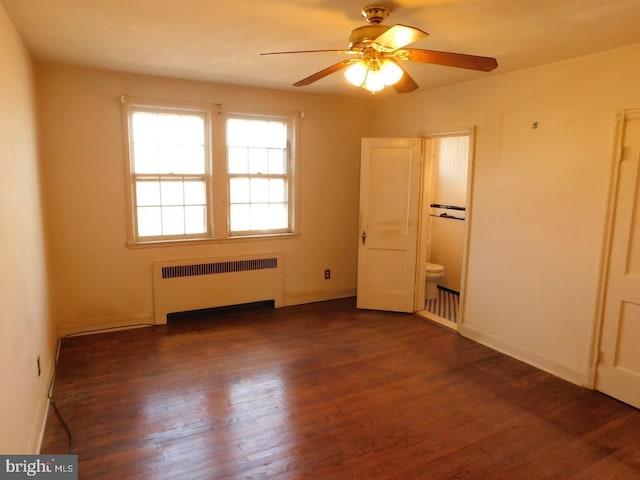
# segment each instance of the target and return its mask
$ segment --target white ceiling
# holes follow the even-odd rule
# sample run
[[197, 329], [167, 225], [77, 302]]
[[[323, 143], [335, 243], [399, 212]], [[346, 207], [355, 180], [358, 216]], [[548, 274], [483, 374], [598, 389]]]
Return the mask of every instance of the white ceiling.
[[292, 83], [343, 59], [338, 53], [324, 53], [260, 56], [260, 52], [347, 48], [347, 36], [352, 29], [365, 24], [360, 9], [371, 2], [389, 6], [394, 10], [385, 23], [411, 25], [429, 32], [430, 36], [410, 47], [496, 57], [499, 65], [495, 72], [485, 73], [440, 66], [413, 63], [404, 65], [420, 86], [420, 90], [558, 61], [640, 42], [640, 0], [398, 0], [394, 2], [356, 0], [0, 0], [36, 59], [91, 66], [123, 71], [261, 87], [343, 95], [367, 95], [361, 90], [348, 84], [340, 72], [305, 87], [293, 87]]

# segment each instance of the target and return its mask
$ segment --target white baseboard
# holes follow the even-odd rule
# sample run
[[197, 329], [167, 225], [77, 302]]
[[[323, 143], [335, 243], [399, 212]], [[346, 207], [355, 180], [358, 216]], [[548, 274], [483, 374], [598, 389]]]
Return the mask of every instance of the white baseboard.
[[[136, 326], [154, 325], [154, 312], [142, 312], [122, 315], [95, 317], [74, 321], [65, 322], [58, 327], [58, 337], [77, 334], [87, 333], [100, 333], [104, 329], [119, 329], [132, 328]], [[356, 288], [351, 289], [322, 290], [314, 291], [298, 292], [284, 295], [283, 302], [283, 306], [290, 306], [356, 296]]]
[[355, 287], [350, 289], [322, 290], [315, 291], [297, 292], [284, 295], [284, 306], [289, 306], [325, 301], [356, 296], [356, 291]]
[[[27, 454], [39, 454], [44, 436], [50, 403], [48, 398], [49, 388], [49, 383], [46, 384], [47, 389], [39, 399], [32, 425], [29, 439], [29, 443], [26, 450]], [[67, 452], [59, 452], [63, 454]]]
[[129, 314], [88, 318], [77, 321], [66, 322], [58, 327], [58, 336], [61, 337], [69, 335], [87, 333], [101, 333], [100, 331], [104, 329], [120, 329], [131, 328], [134, 326], [154, 325], [154, 317], [153, 312], [143, 312], [141, 313], [133, 313]]
[[463, 336], [475, 341], [492, 349], [498, 351], [537, 368], [579, 386], [592, 389], [593, 387], [592, 373], [588, 370], [580, 370], [563, 364], [554, 359], [505, 340], [464, 323], [458, 327], [458, 332]]

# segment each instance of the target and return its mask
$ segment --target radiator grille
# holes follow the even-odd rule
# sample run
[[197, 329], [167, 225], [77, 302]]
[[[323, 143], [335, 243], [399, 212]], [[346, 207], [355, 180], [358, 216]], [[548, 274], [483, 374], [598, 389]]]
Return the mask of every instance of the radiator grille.
[[226, 261], [220, 262], [183, 265], [166, 266], [162, 267], [162, 279], [218, 274], [269, 269], [274, 269], [278, 268], [278, 258], [260, 258], [258, 259], [253, 259]]

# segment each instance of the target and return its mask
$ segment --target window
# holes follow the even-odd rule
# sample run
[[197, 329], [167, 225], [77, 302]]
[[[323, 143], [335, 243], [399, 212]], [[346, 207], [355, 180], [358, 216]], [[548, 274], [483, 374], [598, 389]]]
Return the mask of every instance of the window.
[[[242, 237], [293, 233], [293, 144], [295, 120], [293, 116], [245, 114], [229, 114], [214, 117], [209, 106], [198, 108], [133, 103], [124, 98], [126, 116], [128, 151], [130, 213], [129, 244], [139, 244], [189, 240], [213, 240]], [[210, 138], [220, 139], [215, 146], [210, 143]]]
[[229, 184], [229, 216], [230, 234], [268, 232], [272, 233], [289, 231], [290, 220], [289, 215], [289, 170], [289, 126], [287, 120], [249, 118], [232, 116], [227, 119], [227, 153]]
[[207, 131], [209, 122], [207, 113], [201, 112], [157, 110], [133, 107], [130, 112], [130, 147], [135, 226], [135, 236], [137, 240], [148, 240], [208, 237], [210, 231], [207, 199], [208, 153]]

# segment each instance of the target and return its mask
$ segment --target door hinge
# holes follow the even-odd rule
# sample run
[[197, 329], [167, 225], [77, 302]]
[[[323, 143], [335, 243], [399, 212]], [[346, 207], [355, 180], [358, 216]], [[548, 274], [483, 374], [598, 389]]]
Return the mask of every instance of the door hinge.
[[596, 364], [603, 364], [605, 361], [606, 356], [604, 352], [602, 350], [598, 350], [596, 356]]

